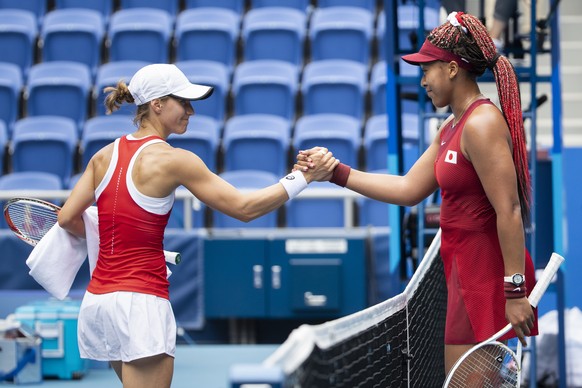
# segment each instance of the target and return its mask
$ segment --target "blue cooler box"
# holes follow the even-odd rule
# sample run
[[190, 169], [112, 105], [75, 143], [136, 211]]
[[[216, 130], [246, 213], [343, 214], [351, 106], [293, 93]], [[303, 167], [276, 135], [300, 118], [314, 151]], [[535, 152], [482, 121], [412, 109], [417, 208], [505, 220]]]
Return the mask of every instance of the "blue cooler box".
[[80, 305], [80, 301], [65, 300], [67, 301], [50, 300], [31, 303], [17, 308], [15, 312], [15, 319], [35, 329], [36, 333], [42, 338], [41, 352], [42, 360], [42, 377], [55, 377], [61, 379], [79, 379], [88, 372], [88, 360], [81, 359], [77, 340], [77, 324]]

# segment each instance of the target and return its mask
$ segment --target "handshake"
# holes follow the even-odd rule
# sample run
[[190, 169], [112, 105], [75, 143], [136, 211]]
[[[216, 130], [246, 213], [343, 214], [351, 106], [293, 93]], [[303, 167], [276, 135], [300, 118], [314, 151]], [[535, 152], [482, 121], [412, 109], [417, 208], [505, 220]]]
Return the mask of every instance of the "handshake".
[[296, 157], [296, 162], [293, 168], [293, 171], [301, 171], [308, 183], [315, 181], [330, 181], [332, 178], [336, 169], [341, 162], [333, 156], [333, 153], [324, 147], [314, 147], [308, 150], [300, 150]]

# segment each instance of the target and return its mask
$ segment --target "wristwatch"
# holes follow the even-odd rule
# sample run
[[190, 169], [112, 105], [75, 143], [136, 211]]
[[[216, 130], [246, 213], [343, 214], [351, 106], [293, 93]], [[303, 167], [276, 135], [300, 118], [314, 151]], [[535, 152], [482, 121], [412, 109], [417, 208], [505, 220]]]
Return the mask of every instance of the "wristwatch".
[[523, 274], [519, 273], [512, 274], [514, 275], [504, 277], [504, 282], [512, 283], [516, 286], [520, 286], [524, 284], [525, 282], [525, 277]]

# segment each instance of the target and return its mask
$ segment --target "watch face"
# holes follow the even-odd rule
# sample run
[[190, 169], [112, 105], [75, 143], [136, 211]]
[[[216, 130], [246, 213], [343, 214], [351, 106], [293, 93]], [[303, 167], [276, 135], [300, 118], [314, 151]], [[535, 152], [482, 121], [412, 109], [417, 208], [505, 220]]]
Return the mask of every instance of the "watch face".
[[515, 285], [521, 285], [524, 281], [524, 276], [521, 274], [514, 274], [512, 280]]

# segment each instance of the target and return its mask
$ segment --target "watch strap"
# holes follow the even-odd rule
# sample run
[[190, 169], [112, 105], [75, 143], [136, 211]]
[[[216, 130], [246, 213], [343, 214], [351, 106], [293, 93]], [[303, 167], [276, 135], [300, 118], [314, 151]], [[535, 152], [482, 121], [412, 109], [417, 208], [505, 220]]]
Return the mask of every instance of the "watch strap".
[[[516, 272], [516, 274], [509, 276], [504, 276], [504, 282], [512, 283], [513, 285], [513, 276], [518, 275]], [[525, 284], [525, 275], [521, 274], [518, 274], [523, 278]]]

